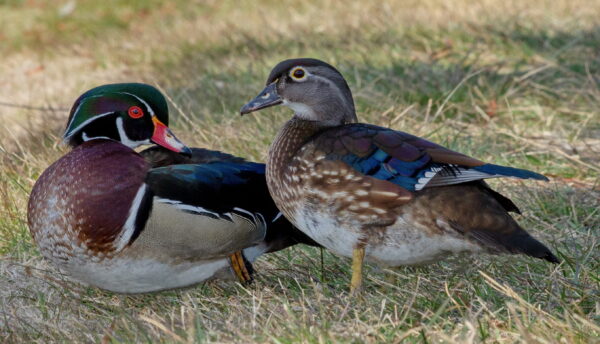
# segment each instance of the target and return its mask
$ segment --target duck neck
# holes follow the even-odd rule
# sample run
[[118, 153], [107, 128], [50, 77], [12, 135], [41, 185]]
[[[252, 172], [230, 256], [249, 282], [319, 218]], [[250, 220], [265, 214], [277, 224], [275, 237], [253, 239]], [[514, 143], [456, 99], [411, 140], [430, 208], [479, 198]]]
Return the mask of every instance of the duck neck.
[[329, 127], [329, 126], [320, 122], [306, 120], [295, 116], [292, 119], [285, 123], [278, 133], [270, 147], [267, 164], [267, 181], [276, 179], [283, 174], [286, 174], [286, 170], [290, 165], [292, 159], [309, 138]]

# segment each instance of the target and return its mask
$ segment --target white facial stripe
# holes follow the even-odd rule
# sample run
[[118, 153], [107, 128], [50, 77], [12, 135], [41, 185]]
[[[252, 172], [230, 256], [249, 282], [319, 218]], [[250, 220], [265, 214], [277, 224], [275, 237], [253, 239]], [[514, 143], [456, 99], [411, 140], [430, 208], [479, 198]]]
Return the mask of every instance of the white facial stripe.
[[145, 106], [148, 110], [151, 116], [154, 117], [155, 115], [154, 111], [153, 110], [146, 101], [145, 101], [139, 97], [134, 94], [126, 92], [119, 92], [122, 94], [126, 94], [131, 96], [135, 98], [143, 104], [145, 105]]
[[114, 247], [117, 252], [124, 248], [129, 242], [135, 230], [135, 223], [137, 219], [141, 204], [147, 189], [147, 185], [144, 183], [138, 190], [130, 208], [127, 219], [121, 231], [121, 235], [116, 239], [114, 243]]
[[[84, 127], [93, 121], [105, 116], [110, 115], [116, 113], [114, 112], [107, 112], [95, 116], [91, 118], [90, 118], [82, 123], [74, 129], [72, 130], [69, 129], [72, 122], [71, 120], [71, 123], [65, 132], [70, 132], [70, 134], [62, 138], [66, 140], [72, 136]], [[73, 118], [75, 117], [74, 115]]]
[[108, 137], [104, 136], [89, 137], [84, 131], [82, 134], [82, 138], [84, 142], [86, 142], [95, 139], [103, 139], [114, 140]]
[[116, 122], [116, 124], [120, 138], [120, 142], [125, 145], [133, 149], [141, 145], [145, 144], [149, 144], [151, 143], [149, 139], [138, 141], [131, 140], [127, 135], [124, 129], [123, 120], [121, 117], [117, 117]]
[[[68, 132], [68, 130], [71, 126], [72, 125], [74, 120], [76, 116], [74, 115], [79, 111], [81, 107], [85, 102], [83, 101], [81, 101], [77, 108], [73, 111], [73, 116], [71, 119], [71, 120], [67, 126], [67, 130], [64, 132]], [[99, 95], [95, 95], [97, 96], [91, 96], [86, 98], [86, 100], [90, 98], [96, 98], [101, 96]]]

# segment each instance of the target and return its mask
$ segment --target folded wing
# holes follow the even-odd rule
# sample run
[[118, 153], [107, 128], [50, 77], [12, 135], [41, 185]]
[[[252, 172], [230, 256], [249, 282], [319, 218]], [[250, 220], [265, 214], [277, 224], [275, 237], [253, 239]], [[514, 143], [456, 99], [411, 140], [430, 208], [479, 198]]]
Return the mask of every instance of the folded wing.
[[526, 179], [549, 180], [545, 177], [537, 173], [521, 169], [485, 163], [481, 161], [412, 135], [402, 132], [367, 124], [351, 124], [332, 130], [326, 131], [317, 139], [319, 148], [328, 147], [324, 150], [327, 160], [339, 160], [349, 165], [357, 171], [365, 175], [378, 179], [388, 181], [412, 192], [431, 187], [458, 184], [491, 178], [508, 177]]

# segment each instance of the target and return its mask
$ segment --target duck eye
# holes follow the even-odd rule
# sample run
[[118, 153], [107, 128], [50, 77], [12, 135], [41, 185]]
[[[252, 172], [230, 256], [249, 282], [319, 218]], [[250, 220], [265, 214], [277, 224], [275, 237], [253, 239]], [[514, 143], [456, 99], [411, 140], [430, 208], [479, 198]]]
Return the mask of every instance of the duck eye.
[[293, 79], [300, 80], [305, 79], [303, 78], [307, 75], [306, 74], [303, 68], [298, 67], [294, 69], [293, 69], [290, 74], [291, 75]]
[[132, 118], [136, 119], [141, 117], [144, 115], [143, 111], [140, 107], [136, 106], [133, 106], [128, 109], [128, 115]]

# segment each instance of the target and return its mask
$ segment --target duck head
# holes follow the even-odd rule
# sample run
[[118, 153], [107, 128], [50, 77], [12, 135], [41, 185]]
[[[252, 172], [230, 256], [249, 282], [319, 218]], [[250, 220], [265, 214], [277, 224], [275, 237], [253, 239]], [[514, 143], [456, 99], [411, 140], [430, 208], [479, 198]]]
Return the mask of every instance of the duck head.
[[295, 116], [304, 120], [321, 122], [321, 124], [334, 126], [357, 121], [352, 94], [343, 76], [332, 66], [320, 60], [309, 58], [299, 58], [282, 61], [273, 68], [267, 80], [265, 89], [255, 98], [242, 107], [240, 111], [242, 115], [272, 106], [281, 104], [290, 108], [295, 112]]
[[133, 149], [141, 145], [154, 143], [167, 149], [187, 155], [191, 155], [191, 150], [178, 139], [174, 135], [168, 127], [168, 107], [164, 96], [155, 88], [149, 85], [136, 83], [124, 83], [104, 85], [94, 88], [86, 92], [78, 98], [72, 107], [63, 138], [70, 146], [74, 147], [86, 141], [97, 139], [108, 139], [117, 141]]

